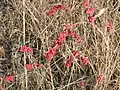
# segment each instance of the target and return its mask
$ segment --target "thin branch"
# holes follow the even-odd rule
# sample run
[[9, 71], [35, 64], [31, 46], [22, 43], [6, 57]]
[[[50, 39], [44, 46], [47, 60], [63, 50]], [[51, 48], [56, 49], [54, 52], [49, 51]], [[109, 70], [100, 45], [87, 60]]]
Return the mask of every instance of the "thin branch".
[[[23, 0], [23, 42], [25, 46], [25, 7], [24, 9], [25, 4], [25, 0]], [[24, 66], [25, 76], [25, 84], [26, 90], [28, 90], [28, 84], [27, 81], [28, 83], [27, 76], [27, 70], [25, 66], [26, 64], [26, 56], [24, 51], [24, 60], [23, 58], [24, 62]]]

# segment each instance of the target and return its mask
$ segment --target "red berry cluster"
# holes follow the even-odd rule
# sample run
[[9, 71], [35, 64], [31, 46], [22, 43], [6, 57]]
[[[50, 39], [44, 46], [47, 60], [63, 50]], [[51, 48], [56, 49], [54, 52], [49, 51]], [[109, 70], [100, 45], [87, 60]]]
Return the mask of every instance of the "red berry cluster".
[[20, 47], [20, 52], [33, 53], [33, 49], [29, 47], [28, 47], [25, 45], [24, 45]]
[[72, 55], [69, 55], [71, 56], [67, 58], [65, 65], [67, 68], [71, 67], [72, 63], [75, 57], [76, 58], [79, 60], [77, 61], [81, 61], [83, 65], [87, 65], [88, 63], [88, 59], [89, 58], [80, 56], [80, 53], [78, 51], [74, 50], [72, 51]]
[[[68, 30], [70, 26], [67, 24], [66, 24], [64, 29], [63, 32], [61, 32], [59, 33], [57, 38], [55, 39], [54, 43], [44, 55], [47, 61], [51, 62], [51, 61], [53, 57], [56, 53], [56, 51], [59, 47], [63, 45], [63, 43], [66, 39], [66, 37], [70, 36], [74, 38], [75, 38], [75, 42], [78, 44], [82, 42], [80, 41], [82, 41], [80, 36], [71, 29], [77, 25], [73, 24], [71, 28], [69, 29], [71, 30]], [[65, 65], [67, 68], [71, 67], [72, 63], [74, 59], [75, 56], [79, 61], [81, 60], [84, 65], [87, 65], [88, 63], [88, 58], [84, 57], [81, 57], [78, 51], [74, 50], [72, 51], [72, 55], [68, 56], [70, 57], [67, 57]]]
[[27, 69], [27, 70], [31, 70], [36, 68], [40, 68], [44, 65], [42, 64], [27, 64], [25, 65]]
[[51, 16], [59, 10], [64, 10], [65, 9], [64, 5], [56, 5], [52, 7], [51, 10], [50, 9], [47, 13], [48, 16]]
[[[9, 75], [4, 78], [5, 82], [11, 83], [10, 82], [14, 81], [14, 76], [16, 75]], [[4, 77], [0, 76], [0, 80], [1, 79]]]
[[89, 0], [85, 0], [83, 3], [83, 7], [85, 8], [85, 14], [91, 15], [88, 17], [88, 19], [89, 21], [94, 28], [95, 25], [94, 23], [96, 19], [93, 15], [96, 9], [97, 8], [91, 7], [89, 5]]
[[[96, 9], [97, 8], [91, 7], [89, 5], [89, 0], [85, 0], [83, 3], [83, 7], [85, 8], [85, 14], [89, 15], [88, 19], [94, 29], [96, 27], [95, 23], [96, 17], [94, 16], [93, 15]], [[112, 21], [108, 20], [107, 19], [106, 26], [108, 31], [112, 30], [113, 26], [113, 25]]]
[[59, 33], [57, 38], [55, 39], [54, 43], [45, 54], [44, 54], [47, 61], [51, 61], [53, 57], [56, 53], [56, 50], [63, 44], [64, 40], [66, 40], [67, 35], [68, 36], [71, 36], [76, 39], [76, 43], [80, 43], [81, 41], [81, 37], [79, 35], [72, 31], [68, 31], [69, 26], [70, 25], [66, 24], [64, 29], [63, 32], [61, 32]]

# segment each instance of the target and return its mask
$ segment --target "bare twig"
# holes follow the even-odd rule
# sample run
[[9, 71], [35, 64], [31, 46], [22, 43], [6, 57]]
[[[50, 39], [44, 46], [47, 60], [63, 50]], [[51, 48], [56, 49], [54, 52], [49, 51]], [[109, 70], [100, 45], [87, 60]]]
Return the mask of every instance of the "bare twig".
[[[23, 42], [25, 46], [25, 7], [24, 9], [25, 4], [25, 0], [23, 0]], [[25, 82], [26, 90], [28, 90], [28, 85], [27, 74], [27, 70], [25, 66], [26, 64], [26, 56], [24, 51], [24, 60], [23, 58], [24, 62], [24, 66], [25, 76]]]

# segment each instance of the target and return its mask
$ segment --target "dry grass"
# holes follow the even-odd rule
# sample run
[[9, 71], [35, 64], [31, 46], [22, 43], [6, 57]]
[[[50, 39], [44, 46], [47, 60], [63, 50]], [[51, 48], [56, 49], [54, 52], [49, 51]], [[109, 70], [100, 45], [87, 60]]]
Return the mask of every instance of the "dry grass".
[[[0, 0], [0, 44], [3, 45], [6, 52], [4, 58], [7, 58], [7, 63], [11, 63], [10, 67], [5, 68], [3, 75], [11, 75], [14, 73], [16, 74], [14, 82], [10, 83], [7, 83], [1, 80], [2, 87], [6, 90], [120, 90], [120, 53], [119, 55], [120, 49], [119, 45], [120, 43], [120, 0], [91, 0], [90, 6], [96, 7], [95, 16], [103, 7], [108, 9], [100, 16], [96, 19], [96, 23], [97, 27], [96, 29], [91, 28], [91, 26], [87, 20], [88, 15], [85, 15], [84, 10], [85, 10], [82, 5], [83, 0], [22, 0]], [[74, 39], [64, 41], [63, 47], [58, 50], [51, 63], [46, 62], [44, 55], [43, 55], [53, 43], [53, 41], [57, 38], [57, 34], [62, 31], [65, 24], [73, 24], [78, 23], [80, 24], [73, 30], [82, 37], [82, 43], [79, 45], [75, 43]], [[66, 68], [64, 64], [66, 59], [71, 53], [72, 50], [78, 50], [82, 56], [86, 56], [89, 60], [89, 64], [87, 66], [83, 65], [75, 60], [70, 68]], [[68, 11], [62, 10], [57, 12], [49, 18], [46, 13], [49, 11], [51, 6], [59, 3], [63, 4], [70, 9]], [[36, 69], [29, 71], [25, 68], [25, 63], [40, 63], [42, 62], [45, 66], [40, 69]], [[33, 55], [31, 54], [20, 53], [19, 50], [22, 42], [28, 46], [33, 48]], [[113, 29], [109, 32], [106, 31], [105, 24], [108, 19], [113, 21]], [[97, 80], [97, 76], [102, 74], [103, 78], [103, 82], [98, 84]], [[81, 84], [80, 84], [83, 79], [85, 82], [85, 87], [81, 89]]]

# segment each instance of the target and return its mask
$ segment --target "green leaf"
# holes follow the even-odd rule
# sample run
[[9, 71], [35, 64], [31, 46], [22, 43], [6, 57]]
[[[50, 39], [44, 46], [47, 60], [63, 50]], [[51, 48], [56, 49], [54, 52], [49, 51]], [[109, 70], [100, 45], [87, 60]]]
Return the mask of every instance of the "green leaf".
[[42, 71], [42, 69], [39, 69], [40, 74]]
[[70, 41], [68, 40], [72, 40], [74, 39], [70, 36], [65, 39], [67, 40]]
[[43, 60], [41, 62], [44, 66], [46, 62], [46, 60]]
[[25, 44], [21, 41], [20, 43], [19, 41], [19, 46], [21, 46]]

